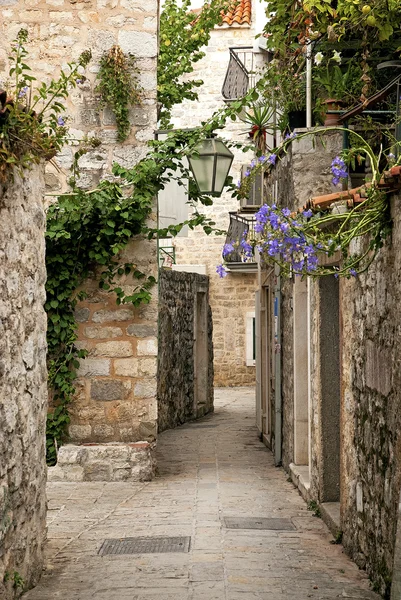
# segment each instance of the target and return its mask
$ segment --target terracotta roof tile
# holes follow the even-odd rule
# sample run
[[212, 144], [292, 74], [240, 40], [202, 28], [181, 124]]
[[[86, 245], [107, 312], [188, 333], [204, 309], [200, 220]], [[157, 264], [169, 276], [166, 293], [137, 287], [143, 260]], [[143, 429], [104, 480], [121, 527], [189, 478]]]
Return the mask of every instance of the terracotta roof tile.
[[227, 10], [226, 13], [222, 12], [222, 25], [226, 26], [251, 25], [251, 13], [252, 9], [251, 0], [238, 0], [231, 9]]
[[[366, 197], [366, 190], [371, 184], [367, 183], [360, 187], [311, 198], [304, 207], [304, 209], [309, 208], [316, 209], [319, 207], [322, 209], [328, 209], [333, 202], [344, 200], [347, 200], [350, 207], [357, 205], [364, 201]], [[396, 166], [385, 172], [383, 177], [377, 185], [378, 188], [387, 193], [392, 193], [401, 190], [401, 166]]]

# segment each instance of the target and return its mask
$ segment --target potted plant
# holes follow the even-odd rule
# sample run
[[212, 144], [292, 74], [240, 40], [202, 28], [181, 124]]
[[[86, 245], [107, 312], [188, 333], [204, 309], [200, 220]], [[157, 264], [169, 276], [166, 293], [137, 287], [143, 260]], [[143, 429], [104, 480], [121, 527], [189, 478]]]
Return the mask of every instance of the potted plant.
[[274, 122], [274, 107], [260, 104], [253, 104], [248, 109], [245, 114], [243, 121], [250, 126], [249, 137], [251, 137], [255, 144], [256, 153], [259, 155], [263, 155], [267, 150], [266, 141], [267, 133], [273, 134], [276, 128]]
[[346, 105], [350, 105], [357, 99], [358, 93], [356, 87], [360, 86], [361, 76], [361, 68], [350, 59], [345, 69], [340, 66], [342, 62], [341, 53], [336, 50], [334, 50], [331, 56], [325, 57], [322, 52], [315, 53], [314, 62], [316, 66], [313, 76], [313, 81], [315, 85], [315, 90], [318, 98], [315, 111], [319, 112], [319, 108], [322, 107], [324, 111], [324, 126], [332, 126], [341, 124], [340, 118], [339, 114], [331, 113], [328, 111], [337, 111]]

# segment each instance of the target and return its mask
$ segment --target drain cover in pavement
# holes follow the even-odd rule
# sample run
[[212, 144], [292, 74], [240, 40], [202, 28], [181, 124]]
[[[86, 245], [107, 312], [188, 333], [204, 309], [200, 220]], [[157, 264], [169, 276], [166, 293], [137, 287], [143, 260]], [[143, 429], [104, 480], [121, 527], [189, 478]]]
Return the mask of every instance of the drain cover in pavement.
[[223, 520], [224, 524], [227, 529], [244, 529], [267, 530], [296, 530], [290, 519], [282, 518], [269, 518], [247, 517], [225, 517]]
[[133, 554], [156, 553], [166, 553], [189, 552], [191, 537], [129, 537], [118, 539], [109, 539], [104, 541], [99, 551], [99, 555], [114, 555]]

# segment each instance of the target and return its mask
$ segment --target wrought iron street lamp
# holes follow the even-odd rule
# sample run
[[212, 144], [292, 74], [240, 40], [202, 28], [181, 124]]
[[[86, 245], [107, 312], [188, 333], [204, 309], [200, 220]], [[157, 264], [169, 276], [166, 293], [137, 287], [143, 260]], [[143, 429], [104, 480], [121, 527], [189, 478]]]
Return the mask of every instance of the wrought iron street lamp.
[[222, 192], [226, 178], [229, 172], [234, 156], [220, 138], [207, 138], [201, 142], [196, 149], [196, 153], [189, 157], [189, 165], [200, 193], [216, 196], [220, 196]]

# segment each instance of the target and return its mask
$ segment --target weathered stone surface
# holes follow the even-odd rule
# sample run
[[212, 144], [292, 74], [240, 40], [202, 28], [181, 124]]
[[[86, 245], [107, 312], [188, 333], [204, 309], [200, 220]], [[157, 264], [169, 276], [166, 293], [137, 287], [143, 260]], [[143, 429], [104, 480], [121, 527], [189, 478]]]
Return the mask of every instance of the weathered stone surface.
[[115, 375], [119, 376], [136, 377], [138, 376], [138, 358], [124, 358], [122, 359], [116, 359], [114, 362], [114, 369]]
[[158, 351], [157, 348], [157, 342], [154, 338], [150, 340], [139, 340], [137, 346], [137, 352], [138, 356], [156, 356]]
[[95, 356], [120, 357], [125, 357], [132, 356], [133, 352], [132, 343], [127, 341], [116, 341], [112, 342], [105, 342], [96, 344], [94, 351]]
[[[123, 51], [127, 53], [130, 52], [134, 54], [149, 57], [155, 57], [157, 53], [157, 39], [156, 35], [145, 32], [131, 31], [121, 30], [118, 35], [118, 42]], [[129, 0], [122, 0], [124, 4]]]
[[89, 357], [80, 360], [80, 366], [78, 372], [78, 376], [84, 377], [97, 376], [105, 376], [110, 374], [110, 360], [104, 359], [95, 359]]
[[[212, 320], [208, 297], [209, 277], [199, 274], [163, 270], [160, 274], [159, 283], [159, 334], [158, 379], [157, 395], [158, 399], [158, 425], [159, 431], [174, 427], [187, 421], [201, 416], [213, 410], [213, 361]], [[198, 343], [194, 342], [197, 336]]]
[[77, 308], [74, 312], [74, 316], [76, 321], [80, 323], [82, 323], [88, 321], [90, 314], [90, 312], [88, 308]]
[[35, 166], [24, 174], [23, 179], [18, 172], [14, 172], [14, 182], [0, 185], [0, 378], [0, 599], [5, 600], [14, 599], [16, 591], [13, 587], [13, 577], [6, 578], [6, 573], [18, 573], [23, 579], [26, 586], [35, 585], [41, 575], [42, 563], [42, 546], [46, 534], [45, 523], [46, 507], [45, 488], [46, 476], [45, 453], [45, 429], [47, 406], [46, 335], [46, 318], [43, 306], [45, 299], [45, 245], [44, 241], [45, 219], [43, 207], [44, 180], [41, 166]]
[[154, 325], [138, 324], [132, 324], [127, 327], [127, 334], [139, 338], [144, 337], [157, 336], [157, 330]]
[[96, 379], [91, 381], [91, 397], [93, 400], [106, 401], [121, 400], [125, 398], [127, 394], [127, 390], [124, 384], [121, 380], [105, 379]]
[[156, 396], [156, 380], [157, 379], [153, 378], [147, 381], [143, 380], [135, 384], [134, 389], [134, 393], [136, 397], [142, 397], [147, 398]]
[[107, 443], [82, 446], [66, 445], [59, 448], [58, 464], [48, 469], [49, 481], [149, 481], [153, 478], [155, 471], [155, 444], [143, 441], [137, 443], [123, 444]]
[[97, 327], [86, 327], [84, 331], [85, 336], [92, 339], [92, 338], [96, 339], [113, 338], [119, 337], [123, 335], [122, 329], [118, 327], [103, 327], [99, 326]]
[[133, 317], [133, 310], [128, 308], [122, 308], [114, 310], [100, 310], [95, 312], [92, 317], [92, 321], [98, 323], [104, 323], [116, 321], [120, 322], [123, 321], [130, 321]]

